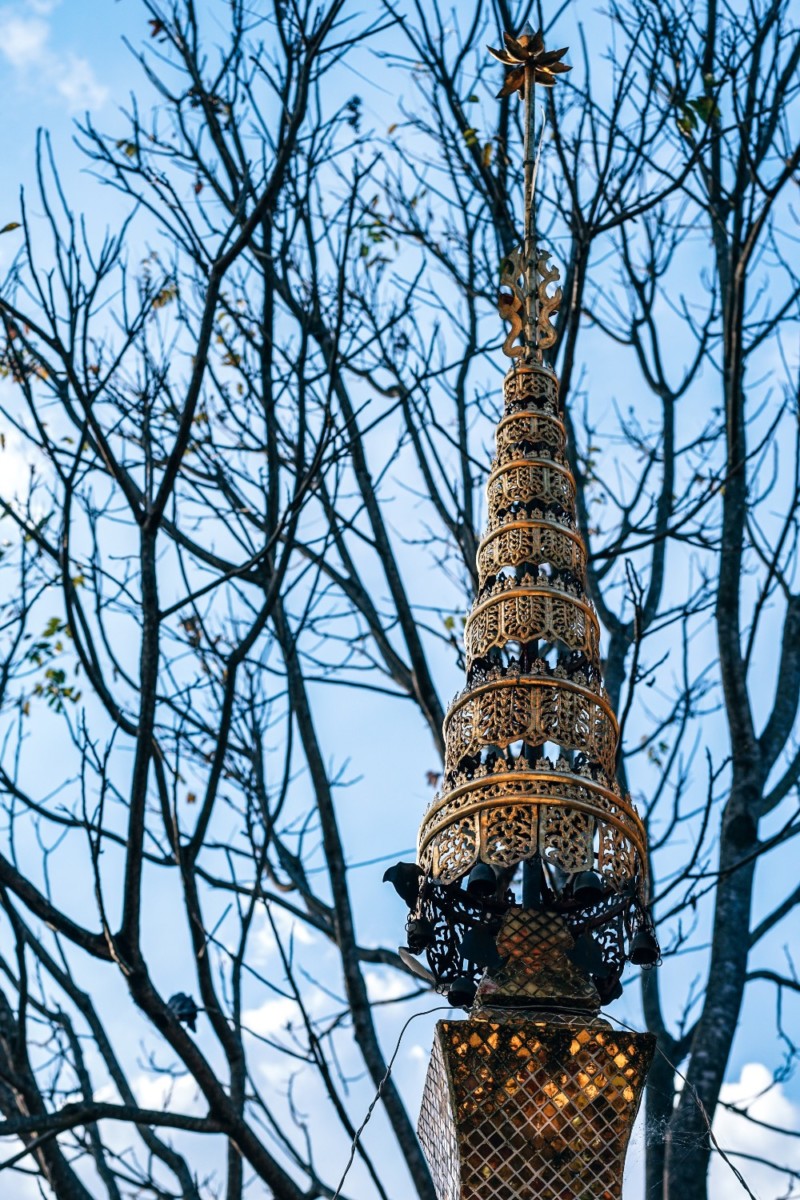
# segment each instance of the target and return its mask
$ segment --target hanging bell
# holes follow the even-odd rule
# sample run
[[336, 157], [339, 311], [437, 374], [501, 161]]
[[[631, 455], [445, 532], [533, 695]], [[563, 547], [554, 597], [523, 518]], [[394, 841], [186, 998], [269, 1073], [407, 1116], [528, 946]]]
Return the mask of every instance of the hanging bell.
[[575, 877], [573, 885], [573, 895], [575, 900], [586, 906], [597, 904], [602, 900], [605, 893], [602, 879], [597, 872], [589, 870], [578, 873]]
[[478, 862], [472, 869], [467, 880], [467, 891], [474, 899], [485, 900], [493, 896], [497, 888], [497, 878], [494, 870], [490, 865]]
[[570, 959], [588, 975], [600, 975], [606, 968], [601, 945], [592, 937], [590, 933], [585, 931], [578, 938], [572, 950], [568, 952]]
[[419, 954], [432, 944], [435, 934], [434, 928], [431, 922], [424, 918], [417, 918], [407, 921], [407, 940], [409, 950], [414, 954]]
[[477, 989], [475, 983], [467, 977], [463, 976], [455, 979], [452, 983], [447, 993], [447, 999], [449, 1004], [454, 1007], [468, 1008], [473, 1004]]
[[640, 927], [631, 939], [629, 951], [629, 959], [634, 965], [644, 967], [651, 967], [657, 964], [660, 958], [660, 948], [654, 935], [648, 928]]

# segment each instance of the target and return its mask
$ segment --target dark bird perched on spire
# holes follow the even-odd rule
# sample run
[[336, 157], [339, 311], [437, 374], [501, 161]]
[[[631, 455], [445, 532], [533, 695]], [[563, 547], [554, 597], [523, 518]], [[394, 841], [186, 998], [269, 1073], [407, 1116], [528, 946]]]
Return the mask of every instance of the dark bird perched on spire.
[[522, 99], [525, 94], [525, 83], [526, 67], [534, 67], [534, 84], [550, 87], [555, 84], [557, 75], [571, 70], [571, 66], [560, 61], [567, 52], [567, 47], [554, 51], [546, 51], [542, 31], [534, 33], [528, 24], [523, 33], [516, 38], [507, 33], [503, 34], [505, 50], [497, 50], [487, 47], [492, 56], [509, 68], [503, 86], [497, 95], [501, 98], [518, 91]]

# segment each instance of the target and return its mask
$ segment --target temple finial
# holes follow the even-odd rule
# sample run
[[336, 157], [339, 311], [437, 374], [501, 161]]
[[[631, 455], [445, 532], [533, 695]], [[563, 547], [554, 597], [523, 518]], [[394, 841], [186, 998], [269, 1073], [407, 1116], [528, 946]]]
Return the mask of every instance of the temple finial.
[[542, 363], [544, 350], [555, 342], [555, 333], [549, 317], [557, 310], [561, 297], [560, 288], [550, 297], [545, 290], [548, 282], [559, 279], [557, 269], [547, 269], [548, 254], [540, 251], [537, 244], [535, 194], [536, 144], [535, 127], [535, 84], [552, 88], [559, 75], [572, 69], [561, 61], [567, 51], [566, 47], [553, 51], [546, 51], [542, 31], [535, 32], [528, 22], [516, 38], [504, 32], [504, 48], [499, 50], [488, 47], [490, 54], [508, 68], [498, 99], [518, 92], [525, 105], [524, 122], [524, 243], [507, 256], [502, 265], [501, 288], [498, 305], [502, 317], [510, 322], [511, 328], [503, 348], [507, 355], [531, 363]]
[[588, 551], [579, 524], [575, 478], [570, 470], [558, 380], [542, 353], [556, 338], [549, 319], [562, 294], [545, 290], [558, 276], [537, 244], [534, 199], [537, 153], [533, 103], [535, 83], [550, 86], [567, 67], [560, 61], [566, 50], [546, 53], [542, 34], [528, 27], [493, 54], [508, 68], [501, 95], [518, 92], [524, 102], [525, 221], [523, 243], [507, 258], [501, 312], [513, 323], [504, 348], [515, 363], [503, 381], [504, 400], [487, 487], [487, 525], [476, 555], [478, 591], [464, 626], [466, 685], [448, 707], [443, 727], [444, 757], [441, 785], [420, 822], [416, 863], [397, 863], [384, 874], [408, 907], [403, 962], [424, 953], [428, 965], [412, 968], [445, 994], [453, 1008], [471, 1009], [466, 1020], [438, 1022], [417, 1128], [438, 1200], [621, 1199], [625, 1153], [656, 1045], [654, 1034], [616, 1033], [599, 1009], [621, 995], [625, 959], [641, 969], [656, 965], [660, 954], [651, 916], [647, 828], [616, 776], [621, 729], [603, 681], [599, 623], [588, 589]]

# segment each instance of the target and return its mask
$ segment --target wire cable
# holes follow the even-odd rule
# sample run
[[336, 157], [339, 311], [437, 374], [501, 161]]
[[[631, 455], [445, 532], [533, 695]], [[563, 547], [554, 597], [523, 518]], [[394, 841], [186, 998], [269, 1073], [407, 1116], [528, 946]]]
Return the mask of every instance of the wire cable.
[[378, 1088], [363, 1121], [356, 1132], [351, 1145], [349, 1157], [332, 1199], [339, 1200], [342, 1188], [353, 1164], [362, 1134], [383, 1094], [384, 1089], [389, 1079], [404, 1036], [411, 1023], [418, 1018], [442, 1011], [452, 1012], [452, 1007], [448, 1005], [441, 1005], [434, 1008], [413, 1014], [405, 1022], [400, 1032], [385, 1073], [379, 1084]]

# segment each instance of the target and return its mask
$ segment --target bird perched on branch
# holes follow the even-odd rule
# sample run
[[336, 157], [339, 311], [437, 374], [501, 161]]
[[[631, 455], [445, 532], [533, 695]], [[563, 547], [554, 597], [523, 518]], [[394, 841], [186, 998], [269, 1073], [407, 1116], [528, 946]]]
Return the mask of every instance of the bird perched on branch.
[[192, 1032], [196, 1032], [196, 1023], [199, 1012], [198, 1006], [192, 997], [184, 993], [177, 993], [170, 997], [167, 1003], [168, 1007], [179, 1022], [186, 1025]]

